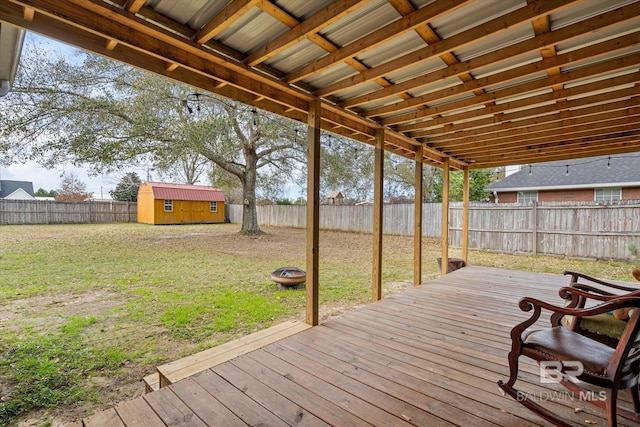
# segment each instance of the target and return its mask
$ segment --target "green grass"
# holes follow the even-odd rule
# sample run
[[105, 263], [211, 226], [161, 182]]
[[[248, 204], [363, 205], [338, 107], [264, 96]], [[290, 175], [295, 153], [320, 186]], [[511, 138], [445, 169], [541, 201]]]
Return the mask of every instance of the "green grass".
[[[140, 379], [158, 365], [292, 318], [303, 319], [305, 307], [305, 289], [281, 289], [269, 280], [269, 272], [281, 266], [305, 267], [305, 231], [271, 228], [262, 236], [240, 236], [237, 225], [152, 226], [136, 224], [102, 224], [92, 225], [0, 226], [0, 331], [0, 425], [14, 425], [28, 417], [39, 419], [41, 426], [82, 416], [140, 392]], [[328, 317], [371, 300], [372, 235], [321, 231], [320, 240], [320, 290], [321, 316]], [[628, 262], [569, 260], [555, 257], [510, 255], [471, 251], [470, 264], [559, 274], [566, 268], [605, 278], [631, 281]], [[413, 265], [413, 241], [412, 237], [383, 236], [383, 292], [390, 293], [412, 285]], [[423, 250], [423, 281], [439, 276], [435, 259], [441, 256], [438, 239], [425, 239]], [[459, 256], [454, 248], [450, 256]]]

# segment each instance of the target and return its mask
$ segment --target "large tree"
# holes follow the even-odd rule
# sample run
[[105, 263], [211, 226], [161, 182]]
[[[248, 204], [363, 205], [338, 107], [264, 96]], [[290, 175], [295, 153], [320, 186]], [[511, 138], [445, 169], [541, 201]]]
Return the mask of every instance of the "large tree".
[[63, 174], [62, 180], [60, 188], [56, 190], [55, 201], [85, 201], [93, 195], [86, 191], [86, 184], [80, 180], [78, 176], [72, 172]]
[[110, 191], [110, 194], [114, 200], [123, 201], [136, 202], [139, 188], [142, 182], [138, 175], [134, 172], [129, 172], [123, 176], [119, 182], [114, 190]]
[[[471, 201], [484, 201], [488, 200], [490, 193], [483, 189], [494, 180], [495, 174], [493, 169], [473, 169], [469, 171], [469, 195]], [[463, 201], [463, 171], [454, 171], [450, 175], [449, 196], [450, 202], [459, 202]], [[438, 170], [437, 176], [434, 187], [435, 191], [435, 201], [442, 202], [442, 170]]]
[[184, 173], [183, 182], [194, 183], [201, 175], [213, 176], [211, 165], [221, 180], [236, 179], [243, 191], [244, 211], [242, 233], [259, 233], [256, 209], [256, 186], [289, 180], [304, 161], [306, 138], [298, 136], [293, 122], [230, 101], [204, 95], [193, 97], [194, 89], [158, 76], [129, 67], [105, 58], [79, 52], [75, 58], [56, 57], [52, 52], [34, 45], [27, 45], [21, 59], [21, 65], [11, 94], [1, 101], [10, 108], [0, 108], [0, 163], [9, 164], [33, 159], [49, 167], [68, 162], [78, 165], [90, 165], [98, 172], [110, 172], [146, 164], [168, 175], [180, 168]]

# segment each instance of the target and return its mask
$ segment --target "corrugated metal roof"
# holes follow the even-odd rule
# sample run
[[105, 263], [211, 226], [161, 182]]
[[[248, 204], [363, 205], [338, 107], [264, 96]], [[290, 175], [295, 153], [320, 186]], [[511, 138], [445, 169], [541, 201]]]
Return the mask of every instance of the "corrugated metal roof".
[[172, 200], [205, 201], [209, 201], [224, 202], [224, 195], [221, 190], [206, 186], [181, 184], [164, 183], [154, 182], [146, 182], [152, 188], [153, 194], [155, 199]]
[[[418, 147], [425, 147], [424, 161], [440, 166], [447, 157], [454, 168], [473, 168], [640, 151], [640, 115], [636, 110], [640, 96], [640, 0], [346, 0], [342, 1], [320, 0], [147, 0], [143, 2], [98, 0], [74, 3], [73, 17], [55, 2], [30, 2], [37, 19], [27, 20], [18, 2], [4, 2], [0, 8], [0, 20], [139, 66], [140, 67], [305, 123], [311, 101], [321, 99], [322, 128], [372, 145], [378, 128], [385, 129], [385, 148], [413, 160]], [[580, 136], [568, 139], [565, 133], [567, 123], [581, 126]], [[619, 114], [626, 110], [626, 117], [608, 125], [606, 113]], [[105, 42], [118, 42], [114, 50], [104, 53]], [[626, 97], [626, 104], [615, 101]]]

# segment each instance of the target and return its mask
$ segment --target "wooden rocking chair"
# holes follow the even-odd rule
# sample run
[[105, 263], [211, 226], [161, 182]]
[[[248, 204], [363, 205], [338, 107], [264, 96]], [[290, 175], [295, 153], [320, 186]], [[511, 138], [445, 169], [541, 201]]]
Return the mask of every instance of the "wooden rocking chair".
[[[575, 271], [565, 271], [564, 275], [571, 275], [569, 286], [577, 291], [570, 294], [565, 294], [561, 291], [561, 297], [571, 301], [566, 304], [567, 307], [576, 308], [584, 308], [588, 299], [600, 301], [608, 301], [623, 295], [628, 296], [640, 296], [640, 288], [625, 286], [608, 282]], [[562, 324], [569, 329], [604, 343], [615, 348], [626, 326], [627, 321], [616, 318], [611, 312], [583, 318], [571, 316], [562, 316]]]
[[[580, 382], [603, 388], [606, 397], [603, 401], [596, 398], [590, 401], [606, 410], [609, 427], [617, 427], [617, 413], [640, 423], [640, 403], [638, 385], [638, 376], [640, 372], [640, 297], [628, 297], [622, 296], [589, 308], [558, 307], [533, 298], [523, 298], [518, 305], [524, 311], [533, 311], [531, 317], [513, 328], [511, 332], [512, 347], [508, 357], [510, 372], [508, 382], [498, 381], [499, 387], [507, 394], [526, 407], [558, 426], [573, 426], [574, 424], [549, 411], [522, 392], [513, 387], [518, 378], [519, 356], [526, 356], [538, 362], [551, 362], [571, 369], [561, 369], [560, 372], [564, 378], [559, 382], [573, 392], [587, 391], [579, 396], [593, 396], [594, 394], [581, 386]], [[632, 308], [625, 328], [615, 348], [564, 327], [558, 322], [563, 316], [573, 316], [580, 318], [601, 314], [624, 307]], [[551, 311], [551, 328], [538, 330], [528, 330], [540, 317], [542, 309]], [[617, 399], [619, 390], [629, 389], [632, 397], [633, 410], [618, 408]], [[577, 298], [583, 298], [588, 292], [563, 287], [561, 293], [571, 298], [573, 304]], [[571, 376], [576, 365], [583, 369], [575, 371], [575, 378]]]

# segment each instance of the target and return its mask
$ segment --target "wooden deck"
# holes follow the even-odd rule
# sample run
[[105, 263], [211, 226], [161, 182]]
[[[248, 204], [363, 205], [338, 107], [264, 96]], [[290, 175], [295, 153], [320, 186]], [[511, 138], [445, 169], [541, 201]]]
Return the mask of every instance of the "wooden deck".
[[[507, 377], [507, 358], [510, 328], [527, 315], [517, 308], [518, 299], [527, 295], [559, 303], [556, 289], [568, 283], [568, 278], [560, 275], [538, 274], [479, 267], [467, 267], [418, 287], [371, 304], [236, 358], [76, 423], [85, 426], [258, 426], [362, 426], [535, 426], [548, 424], [513, 400], [500, 394], [496, 382]], [[606, 425], [602, 411], [594, 405], [563, 395], [549, 396], [539, 384], [538, 368], [532, 364], [525, 364], [526, 372], [516, 386], [539, 395], [548, 407], [581, 425]], [[621, 418], [620, 425], [638, 425]]]

